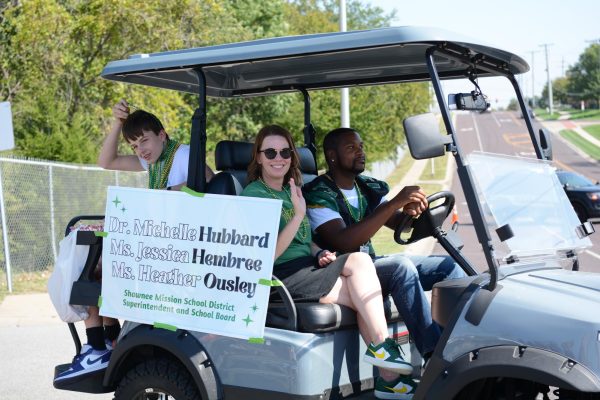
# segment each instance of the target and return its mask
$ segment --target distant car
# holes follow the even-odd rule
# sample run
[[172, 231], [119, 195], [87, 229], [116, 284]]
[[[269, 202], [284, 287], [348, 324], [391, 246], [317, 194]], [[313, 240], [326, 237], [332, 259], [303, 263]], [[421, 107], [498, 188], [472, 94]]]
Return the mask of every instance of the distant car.
[[[535, 119], [535, 115], [534, 111], [530, 108], [527, 108], [527, 112], [529, 113], [529, 117], [532, 119]], [[519, 116], [521, 117], [519, 118], [524, 118], [523, 113], [522, 115], [522, 111]]]
[[600, 186], [587, 178], [575, 172], [563, 171], [556, 171], [557, 175], [576, 213], [581, 221], [585, 221], [590, 218], [600, 218]]

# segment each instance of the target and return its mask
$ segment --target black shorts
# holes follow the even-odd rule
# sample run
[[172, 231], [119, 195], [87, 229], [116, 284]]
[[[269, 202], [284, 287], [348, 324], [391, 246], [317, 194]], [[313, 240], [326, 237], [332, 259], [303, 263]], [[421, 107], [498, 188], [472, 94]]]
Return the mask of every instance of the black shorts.
[[295, 301], [316, 302], [331, 291], [340, 275], [348, 257], [348, 253], [337, 257], [335, 261], [322, 268], [318, 267], [317, 261], [315, 257], [309, 256], [299, 258], [274, 266], [273, 273], [278, 278], [283, 281], [290, 294]]

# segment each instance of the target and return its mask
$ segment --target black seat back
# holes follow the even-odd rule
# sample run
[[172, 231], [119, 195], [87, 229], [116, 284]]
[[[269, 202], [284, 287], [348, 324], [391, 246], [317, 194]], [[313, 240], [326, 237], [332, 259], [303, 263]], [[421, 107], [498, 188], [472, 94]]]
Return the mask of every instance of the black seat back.
[[311, 151], [306, 147], [298, 147], [297, 150], [298, 158], [299, 156], [300, 168], [304, 184], [311, 182], [317, 175], [317, 168], [316, 164], [315, 159]]
[[[244, 187], [248, 184], [247, 179], [247, 169], [252, 157], [252, 151], [253, 143], [245, 142], [230, 141], [226, 140], [218, 143], [215, 150], [215, 166], [217, 170], [231, 174]], [[317, 168], [314, 156], [310, 150], [306, 147], [297, 147], [297, 153], [304, 184], [312, 181], [317, 175]], [[230, 187], [234, 183], [227, 182], [225, 183], [221, 182], [218, 189], [213, 190], [219, 190], [221, 186]], [[225, 192], [207, 190], [207, 192], [221, 194], [234, 194]], [[224, 177], [219, 179], [225, 181]], [[212, 184], [212, 179], [209, 184]]]
[[217, 170], [231, 174], [244, 188], [247, 184], [247, 168], [250, 163], [252, 156], [252, 150], [253, 144], [248, 142], [242, 142], [225, 140], [218, 143], [215, 150], [215, 166]]
[[240, 195], [243, 189], [239, 181], [235, 177], [232, 173], [223, 171], [216, 174], [208, 183], [206, 189], [206, 193], [225, 195]]

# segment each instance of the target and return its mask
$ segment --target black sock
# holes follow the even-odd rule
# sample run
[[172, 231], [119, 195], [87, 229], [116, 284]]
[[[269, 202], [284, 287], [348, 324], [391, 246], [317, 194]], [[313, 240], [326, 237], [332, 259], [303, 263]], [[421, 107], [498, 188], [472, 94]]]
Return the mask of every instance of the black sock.
[[102, 326], [98, 327], [86, 328], [86, 333], [89, 345], [95, 350], [106, 350], [104, 339], [104, 335]]
[[104, 337], [112, 342], [118, 338], [121, 328], [119, 322], [115, 323], [117, 324], [111, 325], [105, 325], [104, 328]]

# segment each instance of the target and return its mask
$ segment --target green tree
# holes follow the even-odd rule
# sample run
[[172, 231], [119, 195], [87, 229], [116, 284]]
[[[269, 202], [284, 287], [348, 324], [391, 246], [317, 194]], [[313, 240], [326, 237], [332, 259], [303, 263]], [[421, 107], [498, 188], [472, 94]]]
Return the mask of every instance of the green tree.
[[[333, 0], [226, 0], [137, 1], [129, 0], [15, 0], [0, 2], [0, 101], [11, 100], [18, 154], [40, 158], [93, 164], [111, 118], [111, 106], [122, 97], [137, 107], [152, 111], [162, 120], [172, 136], [185, 141], [189, 140], [190, 117], [197, 106], [197, 97], [187, 94], [102, 80], [99, 75], [107, 62], [125, 58], [132, 54], [147, 53], [279, 36], [338, 31], [338, 2]], [[380, 157], [403, 140], [401, 119], [406, 113], [423, 111], [429, 102], [425, 84], [391, 87], [351, 89], [353, 124], [361, 130], [367, 143], [377, 143], [375, 156]], [[303, 124], [302, 95], [291, 94], [250, 99], [208, 100], [208, 133], [210, 146], [225, 138], [251, 140], [263, 124], [277, 122], [289, 126], [300, 140]], [[323, 133], [339, 124], [339, 91], [312, 92], [314, 123], [321, 139]], [[362, 29], [386, 26], [394, 15], [352, 0], [348, 4], [348, 29]], [[393, 133], [390, 140], [381, 141], [379, 136], [371, 138], [371, 131]]]
[[600, 44], [595, 43], [587, 47], [581, 55], [577, 63], [568, 69], [567, 76], [569, 81], [568, 86], [568, 91], [573, 95], [579, 96], [581, 99], [594, 102], [597, 108], [600, 104]]
[[[552, 81], [552, 86], [553, 102], [563, 105], [572, 104], [572, 96], [570, 96], [568, 88], [569, 83], [569, 79], [566, 77], [558, 77]], [[543, 104], [547, 104], [548, 94], [548, 86], [546, 82], [542, 91], [541, 96], [544, 100]]]

